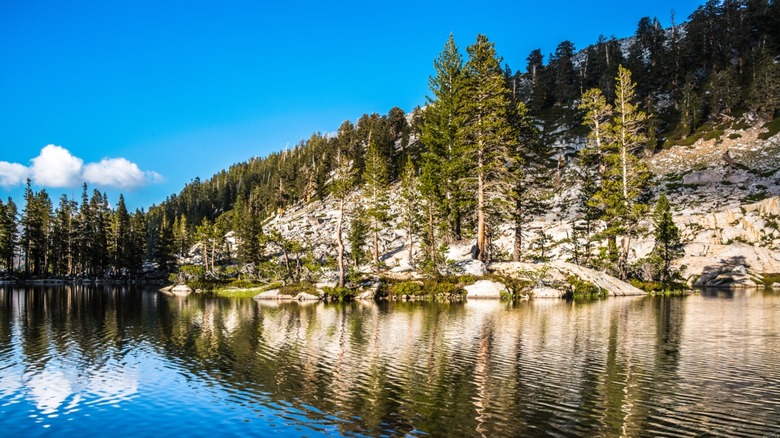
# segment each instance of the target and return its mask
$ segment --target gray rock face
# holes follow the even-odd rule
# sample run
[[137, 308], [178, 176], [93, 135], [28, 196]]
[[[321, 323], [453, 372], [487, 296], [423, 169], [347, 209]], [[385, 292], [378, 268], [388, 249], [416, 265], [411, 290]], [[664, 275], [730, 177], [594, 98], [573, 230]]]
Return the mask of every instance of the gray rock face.
[[479, 298], [500, 299], [502, 293], [508, 293], [507, 289], [505, 285], [500, 283], [489, 280], [479, 280], [473, 284], [463, 287], [466, 291], [466, 299], [472, 299]]
[[482, 262], [478, 260], [472, 259], [457, 261], [454, 268], [457, 273], [465, 275], [471, 275], [479, 277], [483, 276], [487, 274], [487, 270], [486, 265]]

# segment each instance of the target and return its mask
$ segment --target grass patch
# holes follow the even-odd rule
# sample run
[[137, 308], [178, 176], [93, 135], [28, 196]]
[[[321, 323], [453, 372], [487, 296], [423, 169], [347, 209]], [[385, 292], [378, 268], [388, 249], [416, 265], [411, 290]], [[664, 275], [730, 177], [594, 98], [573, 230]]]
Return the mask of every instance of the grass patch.
[[780, 273], [769, 273], [767, 274], [762, 274], [763, 280], [763, 284], [768, 287], [771, 287], [773, 283], [780, 283]]
[[738, 139], [742, 137], [742, 135], [737, 133], [733, 133], [728, 136], [729, 139], [734, 140]]
[[383, 282], [383, 286], [380, 291], [381, 296], [389, 297], [399, 299], [411, 298], [420, 299], [445, 300], [457, 300], [462, 299], [465, 294], [465, 286], [472, 284], [476, 281], [476, 277], [468, 275], [460, 276], [441, 277], [436, 279], [427, 279], [420, 281], [408, 281], [396, 282], [385, 280]]
[[767, 129], [769, 131], [759, 134], [758, 138], [762, 140], [766, 140], [772, 137], [777, 134], [780, 130], [780, 116], [764, 124], [762, 128]]
[[750, 128], [751, 126], [746, 120], [742, 119], [738, 121], [733, 123], [732, 124], [730, 128], [733, 130], [738, 131], [743, 131]]
[[768, 198], [768, 196], [766, 192], [760, 191], [762, 192], [757, 192], [749, 195], [743, 198], [742, 198], [741, 202], [748, 203], [758, 202]]
[[630, 282], [631, 285], [640, 289], [653, 295], [679, 295], [684, 294], [687, 290], [686, 285], [680, 282], [676, 282], [666, 283], [654, 281], [642, 281], [638, 279], [631, 279]]
[[307, 293], [313, 295], [318, 295], [318, 292], [316, 288], [313, 284], [306, 282], [299, 283], [293, 284], [278, 287], [279, 293], [284, 295], [295, 296], [301, 293]]
[[235, 280], [221, 287], [213, 288], [212, 291], [216, 296], [223, 297], [233, 297], [238, 298], [253, 297], [260, 293], [274, 289], [279, 288], [283, 285], [279, 282], [268, 284], [264, 284], [243, 280]]

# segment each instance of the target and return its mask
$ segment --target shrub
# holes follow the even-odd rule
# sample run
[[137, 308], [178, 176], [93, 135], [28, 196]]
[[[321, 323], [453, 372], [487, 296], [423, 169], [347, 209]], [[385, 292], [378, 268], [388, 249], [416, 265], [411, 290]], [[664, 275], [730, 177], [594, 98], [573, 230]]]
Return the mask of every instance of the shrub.
[[582, 296], [591, 297], [597, 297], [606, 296], [606, 292], [599, 287], [578, 277], [569, 275], [566, 280], [569, 287], [569, 292], [566, 294], [575, 297]]
[[316, 287], [312, 284], [307, 282], [297, 283], [278, 287], [280, 294], [294, 296], [301, 292], [316, 295], [318, 294]]
[[355, 296], [354, 292], [350, 289], [343, 287], [337, 287], [324, 287], [323, 292], [326, 299], [330, 301], [336, 301], [341, 302], [353, 300]]

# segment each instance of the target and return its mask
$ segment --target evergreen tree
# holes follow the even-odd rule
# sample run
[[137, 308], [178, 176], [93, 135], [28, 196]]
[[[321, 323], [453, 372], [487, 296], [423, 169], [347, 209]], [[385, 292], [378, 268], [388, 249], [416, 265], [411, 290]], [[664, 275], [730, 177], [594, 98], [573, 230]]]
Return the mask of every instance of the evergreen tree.
[[364, 248], [366, 244], [370, 227], [367, 216], [366, 210], [359, 204], [351, 213], [350, 229], [347, 238], [351, 249], [350, 253], [353, 264], [356, 268], [366, 262], [367, 253]]
[[376, 269], [379, 265], [379, 233], [389, 220], [387, 165], [378, 147], [371, 137], [371, 133], [369, 133], [369, 144], [366, 159], [366, 167], [364, 173], [364, 196], [367, 207], [366, 214], [370, 224], [370, 228], [373, 238], [372, 253], [373, 263]]
[[21, 222], [23, 247], [25, 263], [25, 271], [26, 275], [42, 276], [48, 273], [48, 258], [50, 246], [50, 237], [52, 218], [52, 204], [47, 192], [43, 189], [37, 193], [32, 190], [29, 178], [25, 190], [25, 206], [23, 210]]
[[763, 115], [772, 118], [780, 111], [780, 64], [775, 57], [771, 56], [768, 50], [758, 50], [754, 65], [752, 86], [750, 92], [753, 104], [753, 109]]
[[555, 52], [550, 61], [550, 67], [555, 71], [555, 77], [554, 94], [556, 102], [562, 104], [566, 104], [574, 100], [580, 92], [577, 73], [575, 71], [573, 61], [575, 50], [573, 43], [569, 41], [562, 41], [556, 48]]
[[680, 127], [680, 134], [682, 138], [686, 138], [695, 131], [701, 122], [703, 109], [701, 100], [697, 94], [695, 80], [690, 73], [686, 78], [686, 82], [682, 89], [680, 103], [681, 110]]
[[488, 41], [484, 35], [478, 35], [476, 42], [467, 48], [470, 57], [464, 68], [467, 102], [464, 109], [467, 119], [463, 132], [465, 148], [464, 157], [471, 168], [475, 177], [474, 191], [477, 202], [476, 212], [477, 220], [477, 238], [478, 260], [487, 261], [487, 232], [488, 216], [491, 212], [490, 203], [497, 198], [501, 191], [499, 183], [505, 175], [507, 169], [505, 165], [511, 150], [517, 142], [517, 135], [509, 120], [509, 93], [507, 89], [493, 43]]
[[659, 197], [654, 210], [653, 219], [655, 227], [655, 242], [653, 254], [659, 262], [659, 280], [663, 283], [668, 282], [672, 279], [671, 264], [673, 260], [684, 255], [683, 247], [677, 226], [673, 223], [670, 204], [666, 196], [662, 193]]
[[345, 205], [348, 194], [354, 183], [355, 173], [349, 162], [342, 152], [341, 145], [337, 148], [336, 163], [337, 161], [336, 173], [331, 188], [331, 193], [338, 203], [339, 213], [336, 230], [337, 257], [338, 271], [338, 287], [343, 288], [345, 284], [346, 272], [345, 274], [344, 246], [342, 236], [345, 212]]
[[3, 263], [6, 273], [13, 273], [14, 269], [14, 262], [16, 251], [18, 233], [17, 226], [17, 207], [13, 200], [9, 197], [4, 205], [0, 200], [0, 263]]
[[73, 243], [72, 240], [74, 235], [73, 222], [73, 218], [76, 206], [66, 195], [62, 195], [60, 199], [59, 205], [54, 214], [52, 230], [52, 240], [51, 265], [53, 274], [59, 276], [72, 274]]
[[[631, 241], [636, 231], [636, 226], [646, 207], [641, 201], [648, 183], [649, 175], [635, 154], [637, 150], [641, 149], [646, 139], [644, 134], [646, 114], [638, 109], [635, 103], [635, 85], [632, 81], [630, 71], [620, 66], [616, 84], [616, 97], [613, 107], [614, 116], [611, 123], [612, 127], [609, 142], [603, 144], [605, 168], [599, 190], [594, 196], [592, 204], [604, 212], [603, 219], [606, 223], [606, 235], [608, 239], [608, 250], [612, 261], [616, 262], [619, 275], [623, 278], [627, 277], [627, 262], [631, 246]], [[622, 246], [618, 252], [616, 239], [619, 235], [623, 236]]]
[[140, 210], [136, 210], [131, 217], [130, 222], [130, 245], [128, 250], [129, 254], [128, 261], [128, 267], [130, 276], [134, 278], [139, 277], [143, 269], [144, 255], [146, 253], [147, 233], [147, 227], [146, 218], [144, 212]]
[[429, 88], [433, 96], [427, 98], [429, 103], [424, 112], [421, 133], [421, 141], [431, 155], [430, 160], [436, 160], [440, 190], [428, 193], [439, 197], [431, 200], [436, 204], [437, 213], [444, 221], [442, 227], [449, 240], [459, 240], [462, 236], [462, 227], [464, 212], [469, 201], [460, 184], [464, 174], [463, 162], [460, 158], [462, 149], [461, 131], [465, 125], [464, 112], [464, 87], [462, 58], [451, 33], [442, 51], [434, 61], [435, 75], [429, 78]]
[[158, 236], [154, 256], [160, 270], [164, 272], [171, 272], [175, 265], [173, 227], [173, 225], [166, 215], [168, 214], [164, 214], [157, 230]]
[[408, 262], [410, 266], [414, 266], [413, 251], [415, 239], [420, 230], [420, 222], [422, 219], [420, 213], [420, 193], [416, 170], [410, 157], [408, 157], [401, 177], [399, 197], [400, 195], [400, 225], [406, 232], [408, 244]]
[[437, 218], [445, 216], [442, 211], [446, 204], [441, 201], [445, 199], [442, 194], [443, 176], [441, 159], [433, 153], [425, 153], [422, 157], [423, 162], [420, 179], [420, 191], [423, 201], [423, 208], [425, 212], [425, 224], [422, 242], [423, 248], [423, 264], [426, 270], [437, 276], [445, 261], [440, 250], [444, 242], [442, 228], [441, 223], [437, 224]]
[[131, 219], [126, 207], [124, 197], [120, 194], [116, 209], [114, 213], [112, 228], [111, 249], [113, 270], [115, 274], [124, 274], [129, 269], [132, 248], [131, 241], [131, 226], [130, 221]]
[[237, 247], [237, 258], [239, 263], [245, 267], [252, 266], [256, 266], [260, 263], [263, 250], [261, 240], [263, 234], [262, 231], [261, 220], [256, 209], [250, 203], [239, 197], [232, 211], [232, 217], [233, 221], [232, 228], [235, 234]]

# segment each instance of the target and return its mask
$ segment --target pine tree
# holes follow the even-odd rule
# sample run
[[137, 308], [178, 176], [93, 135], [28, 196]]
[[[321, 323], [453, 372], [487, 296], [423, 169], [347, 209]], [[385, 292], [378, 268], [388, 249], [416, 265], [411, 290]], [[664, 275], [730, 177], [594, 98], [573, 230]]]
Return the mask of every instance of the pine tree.
[[9, 197], [4, 205], [0, 200], [0, 261], [4, 266], [6, 273], [12, 274], [14, 270], [14, 262], [16, 251], [18, 233], [17, 226], [17, 207], [13, 200]]
[[155, 259], [158, 264], [160, 270], [164, 272], [171, 272], [175, 266], [173, 227], [173, 225], [166, 215], [168, 214], [164, 214], [157, 230], [158, 235], [157, 242], [155, 249]]
[[766, 49], [760, 50], [759, 48], [754, 65], [752, 85], [750, 91], [753, 109], [769, 118], [773, 118], [780, 110], [780, 62], [777, 62]]
[[240, 264], [247, 266], [256, 266], [260, 263], [263, 250], [261, 239], [263, 235], [261, 221], [257, 209], [252, 207], [251, 203], [242, 201], [236, 204], [233, 209], [233, 228], [237, 241], [237, 257]]
[[695, 89], [696, 85], [692, 73], [686, 77], [686, 82], [683, 87], [681, 93], [680, 105], [681, 109], [680, 132], [682, 138], [686, 138], [695, 131], [701, 122], [703, 109], [701, 100]]
[[357, 267], [366, 262], [366, 252], [364, 248], [366, 244], [370, 227], [367, 216], [366, 210], [360, 204], [350, 213], [351, 219], [349, 232], [347, 238], [351, 249], [350, 254], [354, 266]]
[[75, 203], [62, 194], [59, 205], [55, 212], [53, 221], [52, 234], [52, 246], [51, 263], [53, 275], [72, 275], [72, 268], [73, 248], [72, 239], [74, 235], [73, 224], [73, 217], [75, 213]]
[[477, 256], [480, 261], [487, 261], [487, 233], [488, 215], [496, 213], [491, 212], [491, 202], [498, 198], [501, 188], [498, 182], [502, 180], [507, 169], [505, 165], [511, 150], [517, 142], [517, 134], [509, 121], [509, 93], [507, 89], [493, 43], [488, 41], [484, 35], [478, 35], [476, 42], [467, 48], [470, 57], [464, 68], [468, 100], [464, 107], [467, 123], [462, 131], [465, 146], [464, 157], [472, 168], [475, 178], [474, 190], [477, 201], [476, 213], [477, 219]]
[[125, 204], [124, 196], [120, 194], [116, 209], [114, 213], [112, 228], [112, 242], [110, 250], [113, 261], [113, 270], [115, 274], [123, 274], [129, 269], [131, 254], [131, 230], [130, 217]]
[[653, 216], [655, 227], [655, 245], [653, 250], [653, 254], [659, 261], [659, 280], [663, 283], [672, 281], [671, 262], [684, 254], [683, 247], [677, 226], [673, 223], [670, 204], [666, 196], [662, 192], [656, 204]]
[[42, 276], [48, 273], [48, 268], [52, 218], [52, 203], [45, 189], [35, 193], [31, 188], [30, 180], [28, 178], [25, 193], [25, 206], [23, 210], [21, 222], [23, 247], [25, 263], [25, 271], [26, 275]]
[[345, 208], [346, 199], [354, 183], [355, 174], [353, 169], [349, 162], [342, 152], [341, 145], [338, 146], [336, 158], [336, 173], [331, 188], [331, 193], [338, 204], [339, 214], [337, 222], [336, 233], [338, 276], [338, 287], [343, 288], [345, 284], [346, 272], [345, 273], [344, 246], [342, 236], [344, 224]]
[[555, 76], [554, 94], [556, 102], [561, 104], [565, 104], [573, 100], [580, 91], [576, 73], [574, 68], [573, 61], [575, 50], [573, 43], [569, 41], [562, 41], [556, 48], [555, 52], [550, 61], [550, 67], [554, 70]]
[[373, 263], [376, 269], [379, 265], [379, 233], [389, 220], [387, 165], [376, 144], [371, 138], [371, 134], [369, 132], [369, 144], [366, 158], [366, 167], [364, 173], [364, 196], [367, 207], [366, 211], [366, 215], [369, 220], [371, 233], [373, 238], [372, 253]]
[[416, 170], [410, 157], [408, 157], [401, 176], [399, 197], [400, 195], [400, 225], [405, 231], [407, 235], [408, 247], [408, 262], [410, 266], [414, 266], [413, 255], [413, 251], [415, 239], [420, 230], [420, 224], [421, 218], [420, 211], [420, 193]]
[[421, 132], [421, 142], [438, 162], [439, 181], [440, 189], [436, 193], [439, 198], [434, 200], [438, 214], [444, 221], [443, 225], [445, 234], [451, 240], [459, 240], [462, 236], [462, 222], [468, 199], [461, 187], [460, 182], [464, 175], [464, 170], [461, 158], [462, 143], [460, 133], [464, 125], [464, 83], [462, 58], [451, 33], [442, 51], [434, 61], [435, 75], [429, 78], [429, 88], [433, 96], [427, 98], [429, 104], [423, 113], [423, 122]]
[[[635, 85], [631, 80], [630, 71], [620, 66], [616, 84], [616, 98], [614, 104], [609, 141], [603, 144], [605, 169], [602, 175], [600, 188], [591, 201], [595, 207], [603, 211], [603, 219], [606, 223], [605, 233], [608, 239], [608, 250], [612, 261], [617, 263], [617, 269], [622, 279], [627, 277], [627, 264], [632, 238], [636, 231], [636, 226], [647, 206], [640, 201], [647, 187], [649, 176], [643, 165], [634, 153], [642, 148], [646, 139], [644, 134], [646, 114], [638, 109], [634, 102], [635, 94]], [[621, 234], [623, 238], [621, 249], [617, 249], [617, 238]]]
[[130, 276], [134, 278], [140, 276], [143, 269], [144, 255], [146, 253], [147, 233], [147, 227], [146, 218], [144, 212], [137, 209], [130, 219], [130, 241], [128, 265]]

